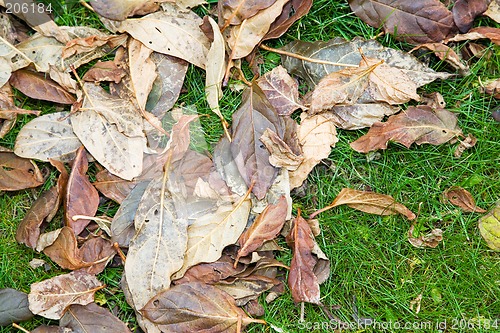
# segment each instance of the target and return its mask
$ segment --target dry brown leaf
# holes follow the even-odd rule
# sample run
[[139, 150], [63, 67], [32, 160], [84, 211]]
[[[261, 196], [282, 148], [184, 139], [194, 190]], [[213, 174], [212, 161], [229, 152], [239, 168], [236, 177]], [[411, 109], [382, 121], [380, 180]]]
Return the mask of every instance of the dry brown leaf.
[[389, 116], [398, 113], [401, 109], [398, 107], [392, 106], [386, 103], [380, 102], [382, 103], [357, 104], [351, 105], [336, 105], [328, 113], [323, 113], [326, 117], [330, 118], [336, 127], [348, 130], [352, 130], [370, 127], [375, 123], [381, 121], [385, 116]]
[[226, 27], [229, 25], [240, 25], [244, 20], [253, 16], [272, 5], [277, 0], [221, 0], [218, 4], [218, 13], [219, 23], [221, 27]]
[[39, 186], [43, 184], [44, 178], [41, 172], [35, 163], [30, 160], [19, 157], [9, 150], [0, 146], [0, 191], [15, 191]]
[[467, 212], [486, 213], [487, 211], [475, 205], [475, 201], [470, 192], [469, 192], [463, 188], [454, 186], [444, 191], [444, 197], [452, 204], [462, 209], [462, 211]]
[[462, 33], [468, 32], [473, 25], [474, 19], [478, 16], [484, 13], [488, 8], [490, 1], [494, 2], [497, 0], [477, 0], [473, 1], [465, 0], [457, 0], [454, 5], [452, 9], [453, 18], [456, 25]]
[[460, 158], [465, 150], [474, 147], [477, 142], [477, 138], [472, 135], [473, 134], [468, 134], [463, 141], [461, 139], [459, 144], [456, 148], [454, 152], [454, 156], [458, 158]]
[[429, 247], [432, 248], [436, 248], [443, 239], [442, 235], [443, 231], [440, 229], [434, 229], [429, 233], [425, 235], [422, 235], [416, 238], [413, 234], [415, 226], [415, 223], [413, 223], [410, 228], [408, 232], [408, 240], [414, 247], [421, 248]]
[[290, 188], [292, 189], [301, 186], [303, 182], [314, 167], [323, 159], [328, 157], [332, 149], [338, 141], [334, 124], [330, 118], [320, 114], [312, 116], [308, 116], [305, 112], [301, 114], [301, 123], [298, 127], [298, 137], [300, 145], [302, 148], [304, 160], [295, 171], [290, 171]]
[[493, 96], [494, 98], [499, 99], [500, 99], [500, 79], [497, 79], [488, 83], [483, 87], [482, 88], [483, 91], [488, 94]]
[[101, 332], [131, 333], [131, 330], [119, 319], [108, 310], [93, 303], [91, 303], [84, 306], [82, 305], [73, 305], [69, 306], [64, 315], [60, 321], [60, 326], [71, 328], [73, 333], [83, 333], [92, 332], [96, 333]]
[[118, 64], [114, 61], [99, 61], [88, 70], [82, 78], [82, 80], [90, 82], [94, 82], [111, 81], [117, 83], [121, 82], [120, 81], [126, 74], [125, 70]]
[[498, 23], [500, 23], [500, 2], [496, 0], [491, 0], [488, 9], [482, 14], [489, 17]]
[[412, 143], [421, 144], [426, 143], [437, 145], [445, 143], [462, 134], [461, 130], [457, 125], [457, 118], [455, 114], [445, 109], [433, 109], [430, 107], [422, 105], [416, 107], [410, 107], [405, 111], [397, 115], [393, 115], [384, 123], [378, 122], [372, 125], [369, 132], [349, 145], [356, 151], [365, 153], [379, 149], [387, 149], [388, 142], [392, 141], [400, 143], [409, 148]]
[[283, 8], [282, 12], [271, 25], [270, 29], [263, 39], [263, 40], [267, 40], [271, 39], [278, 38], [284, 34], [295, 22], [308, 13], [312, 6], [313, 2], [312, 0], [291, 0], [287, 2]]
[[410, 52], [420, 49], [424, 48], [429, 50], [433, 52], [440, 60], [444, 61], [450, 65], [455, 69], [459, 70], [461, 75], [464, 76], [468, 75], [470, 73], [469, 66], [465, 64], [461, 56], [458, 55], [453, 49], [446, 45], [442, 43], [425, 43], [427, 44], [422, 44], [415, 47]]
[[270, 154], [269, 161], [273, 166], [277, 167], [281, 167], [285, 168], [290, 171], [293, 171], [297, 169], [304, 159], [301, 155], [296, 155], [288, 145], [282, 140], [279, 137], [276, 133], [269, 129], [266, 129], [260, 139], [261, 142], [265, 145], [268, 150]]
[[381, 215], [388, 215], [401, 214], [405, 216], [410, 220], [416, 219], [416, 215], [405, 206], [395, 201], [393, 197], [388, 195], [373, 192], [363, 191], [347, 188], [343, 188], [341, 191], [330, 205], [318, 211], [311, 215], [311, 218], [324, 211], [345, 204], [350, 207], [367, 213]]
[[97, 14], [106, 18], [117, 21], [121, 21], [125, 19], [130, 16], [144, 14], [149, 12], [153, 12], [159, 9], [158, 3], [163, 1], [139, 0], [90, 0], [90, 4]]
[[218, 288], [227, 293], [234, 298], [237, 306], [243, 306], [252, 300], [256, 300], [260, 295], [274, 287], [283, 283], [277, 279], [259, 275], [253, 275], [243, 278], [237, 278], [230, 281], [222, 281], [214, 285]]
[[96, 291], [105, 287], [98, 281], [96, 277], [83, 271], [75, 271], [68, 274], [59, 275], [50, 279], [45, 280], [31, 285], [31, 290], [28, 296], [30, 310], [35, 314], [51, 319], [60, 319], [67, 307], [73, 304], [78, 304], [85, 305], [93, 302], [94, 294]]
[[83, 54], [91, 52], [96, 49], [107, 45], [110, 49], [114, 49], [121, 45], [125, 44], [128, 38], [128, 36], [124, 34], [120, 35], [96, 35], [85, 37], [80, 38], [76, 38], [68, 42], [64, 47], [62, 51], [62, 58], [65, 59], [75, 55]]
[[468, 33], [464, 34], [459, 34], [453, 37], [446, 40], [445, 43], [451, 42], [466, 41], [481, 39], [489, 39], [497, 45], [500, 45], [500, 28], [488, 27], [478, 27], [471, 29]]

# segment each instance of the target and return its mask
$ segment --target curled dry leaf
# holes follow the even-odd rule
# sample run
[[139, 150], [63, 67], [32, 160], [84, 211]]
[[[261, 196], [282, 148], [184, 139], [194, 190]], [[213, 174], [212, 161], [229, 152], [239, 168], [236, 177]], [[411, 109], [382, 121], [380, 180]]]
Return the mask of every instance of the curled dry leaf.
[[167, 10], [154, 13], [145, 16], [141, 18], [127, 19], [119, 27], [119, 32], [126, 32], [136, 39], [140, 41], [149, 48], [157, 52], [166, 54], [183, 59], [201, 68], [205, 69], [210, 42], [203, 32], [200, 28], [202, 22], [201, 18], [191, 11], [184, 13], [172, 5], [167, 7]]
[[487, 211], [475, 205], [475, 201], [470, 192], [469, 192], [463, 188], [454, 186], [448, 189], [443, 193], [446, 199], [452, 204], [460, 208], [465, 212], [469, 212], [486, 213]]
[[488, 27], [478, 27], [471, 29], [468, 33], [464, 34], [459, 34], [453, 37], [446, 40], [446, 43], [450, 42], [467, 41], [481, 39], [490, 39], [494, 44], [500, 45], [500, 28]]
[[488, 94], [493, 96], [494, 98], [499, 99], [500, 99], [500, 79], [497, 79], [487, 83], [483, 88], [482, 86], [482, 91], [483, 91]]
[[171, 332], [190, 332], [199, 331], [215, 333], [220, 332], [235, 333], [239, 331], [244, 327], [251, 323], [265, 323], [265, 321], [249, 318], [243, 310], [236, 306], [234, 299], [225, 292], [213, 286], [199, 283], [187, 283], [178, 285], [160, 293], [151, 299], [141, 311], [147, 319], [158, 325], [162, 331]]
[[97, 211], [99, 203], [99, 195], [97, 191], [90, 182], [86, 174], [88, 167], [88, 162], [85, 150], [83, 146], [78, 150], [69, 178], [64, 199], [65, 213], [65, 224], [72, 228], [75, 234], [76, 235], [80, 234], [90, 222], [90, 220], [84, 219], [73, 219], [73, 216], [78, 215], [90, 216], [93, 217]]
[[30, 160], [19, 157], [9, 150], [0, 146], [0, 191], [15, 191], [30, 188], [37, 187], [43, 184], [44, 178], [36, 164]]
[[126, 75], [126, 71], [114, 61], [99, 61], [89, 69], [81, 79], [88, 82], [94, 82], [111, 81], [117, 83]]
[[75, 134], [74, 134], [68, 112], [57, 112], [37, 117], [22, 127], [17, 136], [14, 149], [15, 154], [22, 157], [35, 159], [47, 162], [51, 159], [63, 162], [69, 162], [75, 158], [77, 149], [83, 145]]
[[0, 289], [0, 327], [7, 326], [11, 324], [31, 319], [34, 315], [30, 310], [28, 306], [28, 295], [22, 292], [9, 288]]
[[263, 40], [267, 40], [271, 39], [278, 38], [284, 34], [295, 22], [308, 13], [312, 6], [313, 0], [290, 0], [284, 5], [282, 12], [271, 25], [270, 29], [263, 39]]
[[288, 145], [282, 140], [281, 140], [277, 134], [269, 129], [266, 129], [260, 139], [261, 142], [265, 145], [268, 150], [270, 154], [269, 161], [273, 166], [286, 168], [288, 170], [292, 171], [296, 170], [303, 161], [303, 157], [296, 155]]
[[468, 134], [463, 141], [462, 139], [459, 144], [456, 148], [454, 152], [454, 156], [458, 158], [460, 158], [465, 150], [469, 149], [473, 147], [474, 147], [477, 142], [477, 138], [472, 135], [473, 134]]
[[408, 240], [414, 247], [421, 248], [429, 247], [432, 248], [436, 248], [443, 239], [442, 235], [443, 231], [440, 229], [433, 229], [430, 233], [423, 235], [418, 236], [420, 237], [414, 237], [413, 232], [414, 234], [415, 223], [413, 223], [410, 228], [408, 232]]
[[405, 111], [397, 115], [393, 115], [384, 123], [378, 122], [372, 125], [368, 133], [349, 145], [356, 151], [365, 153], [379, 149], [387, 149], [388, 142], [392, 141], [400, 143], [409, 148], [412, 143], [421, 144], [426, 143], [437, 145], [445, 143], [458, 136], [462, 133], [460, 129], [457, 125], [457, 118], [455, 114], [445, 109], [433, 109], [430, 107], [422, 105], [416, 107], [410, 107]]
[[31, 285], [31, 290], [28, 296], [30, 310], [35, 314], [51, 319], [60, 319], [67, 307], [73, 304], [78, 304], [85, 305], [93, 302], [94, 294], [96, 291], [105, 287], [98, 281], [96, 277], [83, 271], [75, 271], [70, 273], [57, 276]]
[[338, 140], [335, 127], [331, 119], [321, 114], [309, 116], [305, 112], [301, 114], [301, 123], [298, 127], [298, 139], [303, 152], [304, 159], [297, 169], [290, 172], [290, 188], [292, 189], [300, 186], [314, 167], [323, 159], [328, 157], [331, 151], [331, 147], [334, 147]]
[[422, 44], [415, 47], [410, 52], [420, 49], [424, 48], [429, 50], [433, 52], [439, 59], [447, 63], [455, 69], [459, 70], [461, 75], [464, 76], [470, 74], [469, 65], [465, 64], [461, 56], [455, 52], [452, 48], [442, 43], [425, 43], [427, 44]]
[[388, 195], [373, 192], [363, 191], [347, 188], [343, 188], [341, 191], [330, 205], [318, 211], [311, 215], [311, 218], [324, 211], [345, 204], [350, 207], [367, 213], [381, 215], [388, 215], [401, 214], [405, 216], [410, 220], [416, 219], [416, 215], [405, 206], [395, 201], [393, 197]]
[[489, 213], [484, 216], [480, 218], [478, 226], [481, 234], [484, 239], [490, 248], [495, 251], [500, 251], [500, 203], [497, 204]]
[[130, 328], [108, 310], [94, 303], [90, 303], [86, 305], [70, 305], [60, 321], [60, 326], [72, 329], [72, 332], [76, 333], [99, 332], [110, 332], [131, 333]]
[[262, 90], [266, 97], [276, 110], [279, 115], [284, 116], [290, 116], [295, 110], [300, 109], [304, 110], [306, 109], [300, 102], [298, 90], [298, 84], [288, 73], [282, 66], [278, 66], [258, 79], [256, 82]]
[[438, 0], [407, 1], [381, 0], [348, 0], [349, 4], [354, 13], [366, 23], [376, 28], [382, 27], [386, 33], [394, 34], [396, 38], [413, 44], [418, 44], [432, 42], [440, 42], [455, 33], [456, 29], [454, 22], [452, 13]]
[[242, 233], [238, 240], [238, 243], [240, 247], [237, 254], [235, 266], [240, 257], [246, 256], [260, 247], [266, 241], [274, 239], [279, 233], [283, 227], [285, 221], [288, 208], [286, 198], [282, 195], [277, 203], [268, 205], [264, 210], [254, 221], [249, 228]]
[[476, 17], [484, 13], [488, 8], [489, 2], [494, 2], [497, 0], [478, 0], [474, 1], [462, 0], [457, 0], [454, 5], [452, 9], [453, 18], [456, 25], [461, 33], [467, 32], [473, 26], [473, 22]]

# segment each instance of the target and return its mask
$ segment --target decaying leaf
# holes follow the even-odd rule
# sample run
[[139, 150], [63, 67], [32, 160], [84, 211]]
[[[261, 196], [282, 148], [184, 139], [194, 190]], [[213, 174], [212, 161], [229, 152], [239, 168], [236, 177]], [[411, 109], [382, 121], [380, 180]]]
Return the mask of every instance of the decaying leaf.
[[144, 316], [159, 326], [162, 331], [171, 332], [192, 332], [196, 331], [211, 332], [222, 332], [233, 333], [240, 332], [241, 328], [251, 323], [266, 323], [261, 320], [253, 319], [247, 316], [243, 310], [236, 306], [233, 298], [226, 293], [213, 286], [199, 283], [187, 283], [178, 285], [160, 293], [151, 299], [141, 311]]
[[365, 153], [379, 149], [387, 149], [388, 142], [392, 141], [400, 143], [409, 148], [412, 143], [420, 144], [427, 143], [434, 145], [439, 145], [445, 143], [458, 136], [462, 133], [460, 129], [457, 125], [457, 118], [455, 114], [445, 109], [433, 109], [430, 107], [422, 105], [416, 107], [410, 107], [405, 111], [397, 115], [393, 115], [384, 123], [378, 122], [372, 125], [369, 132], [349, 145], [356, 151]]
[[36, 164], [30, 160], [19, 157], [9, 150], [0, 146], [0, 191], [15, 191], [39, 186], [43, 184], [44, 178]]
[[[436, 72], [423, 64], [413, 56], [405, 52], [386, 47], [374, 40], [367, 40], [357, 37], [350, 41], [338, 37], [329, 41], [319, 41], [313, 42], [295, 41], [290, 43], [283, 47], [283, 50], [310, 58], [332, 62], [345, 64], [356, 66], [361, 62], [362, 58], [360, 50], [365, 57], [382, 60], [389, 66], [400, 69], [419, 87], [438, 79], [444, 79], [450, 77], [452, 74]], [[282, 58], [282, 64], [287, 69], [290, 74], [299, 76], [308, 82], [310, 87], [314, 88], [317, 83], [325, 76], [330, 73], [344, 69], [346, 67], [340, 66], [319, 64], [306, 61], [284, 55]]]
[[487, 211], [475, 205], [475, 201], [470, 192], [469, 192], [463, 188], [454, 186], [448, 189], [443, 193], [446, 199], [452, 204], [460, 208], [465, 212], [469, 212], [486, 213]]
[[381, 121], [385, 116], [389, 116], [397, 113], [400, 111], [400, 107], [392, 106], [383, 102], [378, 103], [359, 104], [349, 105], [335, 105], [329, 112], [322, 114], [331, 119], [331, 120], [336, 127], [347, 130], [352, 130], [370, 127], [375, 123]]
[[463, 141], [461, 139], [459, 144], [456, 148], [453, 155], [458, 158], [461, 157], [465, 150], [469, 149], [473, 147], [474, 147], [477, 142], [477, 138], [472, 135], [473, 134], [468, 134]]
[[440, 60], [444, 61], [449, 64], [454, 68], [460, 71], [461, 76], [465, 76], [470, 73], [468, 65], [464, 63], [462, 57], [458, 54], [450, 47], [442, 43], [427, 43], [423, 44], [417, 46], [409, 52], [416, 50], [424, 48], [429, 50], [433, 52]]
[[43, 115], [34, 119], [25, 125], [23, 127], [17, 136], [14, 150], [15, 154], [22, 157], [35, 159], [47, 162], [51, 159], [63, 162], [69, 162], [75, 158], [77, 149], [83, 145], [75, 134], [74, 134], [68, 112], [56, 112], [49, 114]]
[[483, 87], [482, 88], [483, 91], [488, 94], [493, 96], [494, 98], [499, 99], [500, 99], [500, 79], [497, 79], [490, 82], [487, 82], [485, 86]]
[[231, 143], [231, 152], [238, 169], [248, 187], [253, 183], [253, 187], [252, 191], [258, 199], [262, 199], [276, 176], [278, 170], [269, 163], [269, 153], [260, 140], [261, 136], [267, 127], [279, 135], [279, 137], [283, 137], [283, 126], [282, 121], [258, 85], [254, 84], [245, 91], [240, 107], [233, 115], [232, 131], [233, 135], [233, 140]]
[[445, 41], [446, 43], [451, 42], [465, 41], [467, 40], [488, 39], [497, 45], [500, 45], [500, 28], [488, 27], [477, 27], [470, 30], [468, 33], [455, 35], [454, 37], [450, 38]]
[[126, 32], [136, 39], [140, 41], [149, 48], [157, 52], [162, 53], [181, 58], [199, 67], [204, 69], [206, 65], [207, 54], [211, 44], [200, 28], [202, 22], [201, 18], [191, 11], [184, 13], [177, 9], [173, 6], [169, 6], [167, 11], [162, 11], [153, 13], [140, 18], [126, 19], [119, 27], [119, 32]]
[[295, 110], [300, 109], [304, 110], [305, 108], [300, 101], [298, 91], [298, 84], [287, 72], [282, 66], [278, 66], [261, 77], [256, 81], [266, 97], [276, 110], [279, 115], [291, 115]]
[[240, 258], [246, 256], [260, 247], [264, 242], [275, 238], [279, 233], [285, 222], [287, 211], [287, 203], [286, 199], [283, 195], [276, 204], [267, 206], [261, 214], [257, 217], [249, 228], [239, 237], [238, 242], [240, 246], [236, 259], [236, 263]]
[[484, 239], [490, 248], [495, 251], [500, 251], [500, 204], [498, 203], [489, 213], [484, 216], [480, 218], [478, 226], [481, 234]]
[[367, 213], [381, 215], [388, 215], [401, 214], [405, 216], [410, 220], [416, 219], [416, 215], [405, 206], [395, 201], [393, 197], [388, 195], [373, 192], [363, 191], [347, 188], [343, 188], [341, 191], [330, 205], [318, 211], [311, 215], [312, 218], [321, 212], [345, 204], [350, 207]]
[[496, 0], [491, 0], [487, 10], [484, 13], [484, 15], [489, 17], [495, 21], [499, 23], [500, 23], [500, 2], [499, 2]]
[[97, 14], [106, 18], [117, 21], [121, 21], [125, 19], [130, 16], [143, 14], [155, 11], [159, 8], [157, 3], [162, 1], [138, 0], [128, 0], [124, 1], [120, 0], [91, 0], [90, 4]]
[[308, 13], [312, 6], [313, 0], [289, 0], [284, 6], [282, 12], [271, 25], [270, 29], [263, 39], [264, 40], [272, 39], [277, 38], [283, 35], [295, 22]]
[[30, 310], [28, 306], [28, 295], [22, 292], [9, 288], [0, 289], [0, 327], [9, 325], [13, 323], [17, 323], [23, 321], [31, 319], [34, 315]]
[[60, 326], [66, 327], [72, 329], [72, 332], [77, 333], [85, 333], [92, 332], [96, 333], [101, 332], [116, 332], [131, 333], [130, 329], [120, 320], [108, 310], [99, 306], [93, 302], [86, 305], [73, 305], [69, 306], [60, 321]]
[[288, 170], [293, 171], [297, 169], [302, 162], [304, 158], [300, 155], [296, 155], [288, 145], [284, 141], [280, 139], [278, 135], [269, 129], [266, 129], [260, 139], [262, 143], [266, 146], [270, 154], [269, 161], [273, 166], [278, 167], [283, 167]]
[[280, 280], [266, 276], [254, 275], [241, 278], [237, 278], [231, 281], [225, 281], [214, 284], [217, 288], [227, 293], [235, 299], [237, 306], [243, 306], [250, 301], [255, 300], [261, 295], [275, 286], [282, 284]]
[[74, 216], [79, 215], [89, 216], [93, 217], [97, 211], [99, 203], [99, 196], [97, 191], [90, 182], [86, 174], [88, 167], [88, 162], [85, 150], [83, 146], [78, 150], [72, 168], [66, 189], [66, 193], [64, 198], [65, 212], [65, 223], [73, 229], [76, 236], [83, 231], [90, 221], [87, 219], [73, 219]]
[[[454, 5], [452, 9], [453, 18], [456, 25], [462, 34], [466, 32], [473, 26], [473, 22], [476, 17], [484, 13], [488, 8], [490, 0], [477, 0], [473, 1], [463, 0], [457, 0]], [[495, 2], [496, 0], [490, 1]]]
[[299, 142], [302, 148], [304, 160], [303, 161], [296, 170], [290, 172], [290, 188], [292, 189], [300, 186], [314, 167], [323, 159], [328, 157], [331, 151], [331, 147], [334, 147], [338, 140], [335, 127], [331, 119], [321, 114], [309, 116], [305, 112], [301, 114], [301, 123], [298, 129], [298, 136]]
[[128, 44], [130, 79], [137, 102], [140, 108], [144, 110], [146, 105], [147, 99], [156, 78], [156, 65], [150, 57], [153, 51], [140, 42], [132, 38], [131, 37]]
[[240, 25], [244, 20], [253, 16], [272, 5], [277, 0], [223, 0], [218, 3], [218, 16], [221, 27], [226, 27], [229, 25]]
[[432, 248], [436, 248], [443, 239], [442, 235], [443, 231], [440, 229], [435, 229], [431, 230], [431, 232], [427, 234], [423, 234], [418, 237], [415, 237], [414, 234], [415, 223], [413, 223], [408, 231], [408, 240], [414, 247], [421, 248], [429, 247]]
[[94, 293], [104, 287], [94, 276], [82, 271], [75, 271], [70, 273], [57, 276], [31, 285], [31, 290], [28, 296], [30, 310], [35, 314], [51, 319], [60, 319], [67, 307], [73, 304], [78, 304], [85, 305], [93, 302]]
[[407, 1], [380, 0], [348, 0], [349, 4], [354, 13], [366, 23], [376, 28], [382, 27], [386, 33], [394, 34], [396, 38], [413, 44], [417, 44], [433, 42], [440, 42], [448, 37], [453, 35], [456, 29], [452, 14], [441, 1], [435, 0]]

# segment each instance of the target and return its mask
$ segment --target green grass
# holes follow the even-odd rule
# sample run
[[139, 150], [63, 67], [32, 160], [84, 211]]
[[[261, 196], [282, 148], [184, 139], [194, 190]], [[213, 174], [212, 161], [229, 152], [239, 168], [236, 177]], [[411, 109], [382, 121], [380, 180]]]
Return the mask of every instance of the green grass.
[[[444, 241], [435, 249], [416, 249], [407, 242], [407, 233], [410, 223], [401, 216], [383, 217], [361, 213], [346, 207], [339, 207], [319, 215], [322, 232], [317, 241], [331, 261], [331, 276], [321, 289], [324, 307], [345, 322], [353, 322], [353, 300], [355, 296], [359, 317], [370, 317], [380, 324], [391, 322], [421, 325], [404, 331], [413, 332], [436, 332], [436, 324], [446, 322], [449, 332], [500, 332], [500, 256], [487, 248], [477, 229], [479, 214], [465, 213], [442, 201], [442, 192], [451, 186], [462, 186], [471, 192], [480, 207], [489, 208], [500, 198], [500, 125], [492, 120], [490, 111], [499, 102], [480, 92], [480, 81], [500, 77], [500, 49], [487, 43], [490, 57], [481, 59], [471, 66], [471, 75], [436, 82], [422, 88], [421, 92], [439, 92], [444, 96], [448, 109], [458, 113], [459, 124], [465, 134], [471, 133], [478, 138], [478, 144], [459, 158], [452, 157], [455, 145], [445, 144], [437, 147], [428, 145], [416, 146], [409, 149], [393, 143], [374, 160], [368, 161], [365, 155], [354, 152], [348, 145], [367, 131], [339, 131], [339, 142], [327, 159], [313, 170], [304, 189], [294, 194], [294, 209], [300, 208], [307, 215], [329, 204], [343, 187], [372, 190], [391, 195], [418, 214], [417, 227], [424, 231], [440, 227], [444, 232]], [[28, 292], [30, 284], [62, 273], [48, 258], [16, 243], [14, 239], [16, 227], [40, 190], [0, 194], [0, 288], [9, 287]], [[269, 46], [278, 47], [294, 39], [313, 41], [330, 39], [339, 36], [349, 39], [359, 36], [370, 39], [381, 32], [366, 25], [353, 15], [344, 1], [316, 0], [311, 12], [277, 41], [268, 42]], [[266, 313], [263, 319], [287, 332], [332, 332], [334, 328], [325, 326], [329, 319], [323, 310], [313, 305], [305, 305], [305, 323], [299, 324], [300, 307], [294, 304], [291, 295], [287, 293], [270, 304], [263, 303]], [[97, 294], [95, 298], [135, 328], [134, 314], [125, 301], [119, 286], [122, 268], [109, 268], [97, 277], [108, 286]], [[200, 114], [210, 114], [204, 95], [204, 72], [190, 67], [185, 83], [186, 93], [180, 96], [179, 104], [194, 105]], [[59, 10], [58, 24], [100, 26], [94, 15], [76, 5], [69, 11]], [[219, 120], [213, 116], [200, 118], [206, 139], [211, 146], [217, 142], [222, 133]], [[240, 101], [240, 94], [227, 90], [221, 104], [223, 114], [229, 122]], [[51, 112], [50, 104], [37, 102], [17, 94], [17, 101], [24, 106]], [[17, 132], [32, 116], [23, 116], [13, 132], [0, 141], [0, 145], [12, 147]], [[388, 36], [382, 36], [377, 39], [386, 46], [408, 51], [411, 47]], [[265, 62], [261, 67], [264, 72], [278, 65], [280, 60], [274, 53], [262, 52]], [[33, 257], [49, 261], [50, 270], [30, 268], [28, 264]], [[417, 315], [411, 310], [409, 303], [422, 293], [421, 310]], [[498, 329], [478, 329], [478, 323], [498, 319]], [[51, 323], [38, 317], [22, 326], [32, 329], [41, 323]], [[269, 326], [252, 325], [249, 332], [272, 332]], [[278, 254], [287, 264], [291, 261], [291, 250]], [[112, 214], [115, 208], [107, 204], [101, 212]], [[432, 59], [431, 63], [436, 70], [446, 66]], [[495, 25], [491, 20], [480, 19], [482, 25]], [[363, 332], [381, 332], [386, 325]], [[12, 328], [0, 328], [0, 333], [15, 332]], [[467, 330], [460, 326], [468, 323], [477, 325]], [[395, 328], [384, 331], [396, 332]]]

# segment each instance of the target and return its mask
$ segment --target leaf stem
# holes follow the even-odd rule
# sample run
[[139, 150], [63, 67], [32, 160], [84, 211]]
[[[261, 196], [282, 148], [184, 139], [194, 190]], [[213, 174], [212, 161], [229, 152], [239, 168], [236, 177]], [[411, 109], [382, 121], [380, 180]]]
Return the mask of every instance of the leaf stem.
[[12, 323], [12, 326], [17, 329], [25, 333], [31, 333], [31, 332], [27, 330], [15, 323]]
[[284, 55], [302, 60], [308, 62], [321, 64], [328, 65], [346, 67], [358, 68], [359, 66], [357, 65], [340, 63], [332, 62], [324, 60], [311, 58], [279, 49], [273, 48], [263, 44], [262, 43], [259, 47], [262, 49], [283, 55]]

